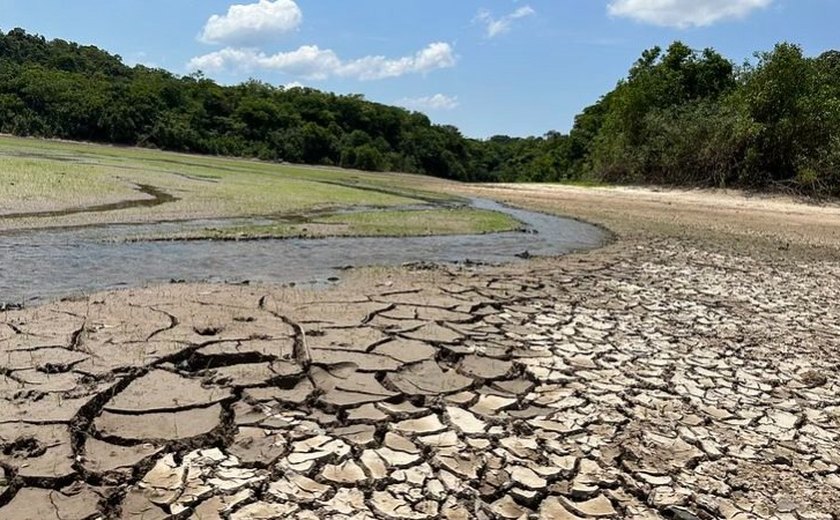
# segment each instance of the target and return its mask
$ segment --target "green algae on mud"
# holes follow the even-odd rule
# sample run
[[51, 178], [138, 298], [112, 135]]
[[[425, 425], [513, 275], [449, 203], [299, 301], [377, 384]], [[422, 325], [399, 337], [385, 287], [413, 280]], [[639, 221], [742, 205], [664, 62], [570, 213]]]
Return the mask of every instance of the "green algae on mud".
[[393, 237], [497, 233], [524, 230], [524, 225], [510, 215], [490, 210], [459, 207], [409, 210], [403, 209], [333, 213], [303, 216], [266, 223], [197, 229], [174, 233], [131, 237], [128, 241], [179, 241], [202, 240], [251, 240], [293, 238], [350, 237]]

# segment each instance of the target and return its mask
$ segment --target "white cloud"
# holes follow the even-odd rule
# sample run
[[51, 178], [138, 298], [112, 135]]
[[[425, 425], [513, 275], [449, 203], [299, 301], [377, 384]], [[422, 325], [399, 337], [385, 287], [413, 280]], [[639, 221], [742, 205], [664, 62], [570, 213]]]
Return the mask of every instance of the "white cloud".
[[519, 8], [509, 14], [497, 19], [493, 17], [491, 13], [485, 10], [480, 11], [476, 17], [476, 21], [480, 22], [486, 25], [486, 38], [494, 38], [510, 31], [514, 22], [520, 19], [535, 15], [536, 11], [528, 5]]
[[768, 7], [774, 0], [612, 0], [608, 6], [608, 10], [611, 15], [631, 18], [635, 20], [655, 25], [682, 28], [708, 26], [720, 21], [732, 19], [740, 19], [759, 9]]
[[212, 43], [242, 45], [259, 43], [273, 39], [280, 35], [298, 28], [302, 22], [303, 16], [300, 9], [294, 0], [260, 0], [256, 3], [232, 5], [225, 15], [214, 15], [209, 18], [200, 36], [200, 40], [206, 43]]
[[293, 81], [282, 85], [284, 89], [284, 90], [288, 90], [296, 88], [305, 88], [305, 85], [302, 83], [297, 81]]
[[442, 94], [436, 94], [432, 96], [412, 98], [404, 98], [397, 101], [397, 105], [416, 110], [451, 110], [459, 107], [459, 102], [457, 97], [452, 97]]
[[313, 80], [322, 80], [331, 77], [351, 78], [361, 80], [375, 80], [396, 77], [414, 73], [425, 73], [437, 69], [454, 67], [457, 60], [451, 44], [438, 42], [430, 45], [413, 55], [395, 59], [389, 59], [383, 56], [370, 56], [348, 61], [341, 60], [333, 50], [321, 49], [317, 45], [303, 46], [294, 51], [277, 53], [270, 55], [253, 48], [228, 48], [193, 58], [187, 65], [190, 70], [202, 70], [208, 72], [216, 72], [228, 70], [250, 71], [258, 69], [279, 71], [297, 77]]

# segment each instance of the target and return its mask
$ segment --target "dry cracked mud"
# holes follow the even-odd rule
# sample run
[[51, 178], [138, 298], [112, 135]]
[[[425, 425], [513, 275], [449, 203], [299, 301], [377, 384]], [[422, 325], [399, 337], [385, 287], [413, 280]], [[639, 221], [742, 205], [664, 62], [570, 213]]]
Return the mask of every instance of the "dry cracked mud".
[[731, 519], [826, 520], [840, 518], [840, 385], [837, 378], [840, 341], [840, 263], [833, 261], [762, 263], [753, 257], [712, 253], [672, 238], [639, 245], [618, 244], [601, 251], [507, 267], [450, 267], [388, 274], [321, 293], [269, 287], [174, 285], [114, 292], [0, 314], [0, 518], [17, 520], [160, 519], [561, 519]]

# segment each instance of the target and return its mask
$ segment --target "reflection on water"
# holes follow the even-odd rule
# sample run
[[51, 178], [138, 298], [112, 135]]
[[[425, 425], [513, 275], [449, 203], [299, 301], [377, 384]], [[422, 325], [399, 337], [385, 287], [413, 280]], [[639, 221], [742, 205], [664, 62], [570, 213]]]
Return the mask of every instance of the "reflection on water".
[[340, 275], [339, 269], [346, 266], [389, 265], [423, 261], [437, 262], [472, 261], [494, 263], [517, 261], [516, 255], [526, 250], [533, 255], [557, 255], [576, 250], [598, 247], [606, 238], [605, 232], [589, 224], [528, 211], [509, 208], [488, 200], [474, 199], [474, 207], [505, 212], [526, 224], [531, 233], [514, 232], [484, 235], [395, 238], [350, 238], [294, 239], [232, 242], [218, 241], [165, 242], [121, 242], [120, 238], [148, 234], [162, 234], [194, 227], [218, 226], [226, 223], [209, 221], [139, 225], [113, 225], [98, 227], [34, 231], [0, 236], [0, 302], [29, 302], [112, 288], [181, 279], [191, 281], [316, 282]]

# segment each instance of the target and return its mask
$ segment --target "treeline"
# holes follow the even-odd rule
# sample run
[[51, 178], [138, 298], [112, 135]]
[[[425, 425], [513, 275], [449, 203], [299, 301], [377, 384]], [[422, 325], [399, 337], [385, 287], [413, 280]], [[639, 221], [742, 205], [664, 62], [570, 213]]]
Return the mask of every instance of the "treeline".
[[805, 57], [800, 47], [781, 43], [769, 52], [757, 54], [755, 62], [736, 65], [711, 49], [696, 52], [678, 41], [665, 50], [655, 48], [644, 52], [617, 87], [578, 115], [569, 135], [550, 134], [540, 139], [510, 140], [495, 138], [486, 143], [485, 157], [498, 157], [486, 167], [505, 180], [584, 180], [593, 182], [781, 189], [816, 195], [840, 196], [840, 52], [832, 51], [815, 58]]
[[367, 101], [361, 96], [340, 96], [306, 88], [285, 89], [254, 81], [226, 88], [197, 74], [181, 77], [159, 69], [125, 66], [120, 58], [93, 47], [42, 38], [17, 29], [0, 36], [0, 132], [154, 147], [171, 150], [332, 165], [370, 170], [415, 172], [468, 181], [575, 181], [787, 189], [810, 194], [840, 196], [840, 53], [833, 51], [811, 58], [795, 45], [779, 44], [770, 52], [757, 54], [755, 61], [737, 65], [711, 49], [696, 51], [678, 42], [665, 49], [646, 50], [617, 87], [578, 115], [569, 134], [551, 132], [542, 137], [520, 138], [498, 136], [485, 140], [466, 139], [455, 127], [432, 124], [426, 115]]
[[341, 166], [367, 170], [419, 172], [453, 179], [476, 180], [467, 169], [469, 143], [454, 127], [433, 125], [424, 114], [365, 101], [361, 96], [340, 96], [307, 88], [286, 89], [254, 81], [226, 88], [198, 74], [180, 77], [163, 70], [143, 66], [127, 67], [120, 58], [96, 48], [28, 34], [20, 28], [4, 34], [0, 33], [0, 132], [25, 135], [154, 147], [168, 150]]

